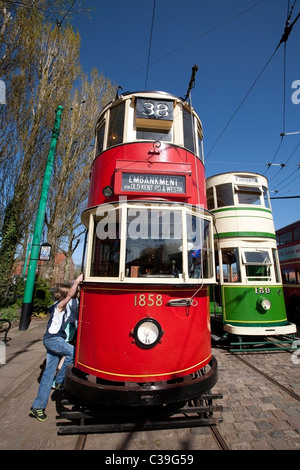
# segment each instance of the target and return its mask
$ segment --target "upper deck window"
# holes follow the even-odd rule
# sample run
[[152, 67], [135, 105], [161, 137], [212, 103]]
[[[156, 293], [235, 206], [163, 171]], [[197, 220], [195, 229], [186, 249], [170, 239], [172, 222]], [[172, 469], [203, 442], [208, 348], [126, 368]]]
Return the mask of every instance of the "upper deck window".
[[218, 207], [230, 206], [234, 205], [232, 186], [232, 184], [230, 183], [224, 183], [226, 184], [221, 184], [217, 186], [216, 186], [217, 206]]
[[149, 140], [172, 141], [172, 128], [174, 116], [173, 110], [174, 104], [172, 100], [163, 100], [148, 98], [136, 98], [136, 139]]
[[192, 114], [187, 110], [183, 107], [183, 124], [184, 142], [184, 146], [188, 149], [192, 151], [194, 153], [196, 153], [195, 145], [194, 130], [194, 123]]
[[262, 192], [260, 188], [259, 187], [249, 186], [236, 186], [235, 189], [237, 193], [238, 197], [238, 203], [241, 204], [257, 205], [261, 205], [261, 201], [260, 197]]
[[263, 187], [264, 203], [264, 204], [266, 208], [270, 208], [271, 207], [270, 202], [269, 194], [268, 187], [267, 189], [264, 185]]
[[294, 241], [299, 240], [300, 240], [300, 227], [298, 227], [294, 229]]
[[293, 241], [292, 232], [293, 231], [289, 231], [289, 232], [284, 233], [277, 236], [278, 240], [278, 244], [281, 245], [285, 245], [283, 244], [289, 243]]
[[124, 102], [110, 109], [110, 113], [108, 138], [107, 145], [108, 148], [115, 145], [119, 144], [123, 142], [124, 117], [125, 108], [125, 104]]
[[96, 136], [97, 140], [96, 147], [96, 155], [98, 155], [102, 152], [104, 143], [105, 125], [105, 121], [102, 121], [100, 125], [97, 130], [97, 134]]
[[144, 140], [154, 140], [165, 141], [170, 142], [172, 139], [172, 135], [171, 130], [161, 130], [153, 129], [141, 128], [137, 128], [136, 135], [137, 139]]
[[215, 206], [214, 203], [213, 188], [208, 188], [207, 191], [207, 202], [208, 210], [212, 210]]

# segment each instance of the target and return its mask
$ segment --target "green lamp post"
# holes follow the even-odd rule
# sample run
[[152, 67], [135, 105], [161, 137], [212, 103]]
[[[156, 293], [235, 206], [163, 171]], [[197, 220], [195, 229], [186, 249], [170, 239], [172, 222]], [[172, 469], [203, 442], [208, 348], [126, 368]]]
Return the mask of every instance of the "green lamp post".
[[29, 262], [26, 282], [21, 314], [19, 326], [19, 330], [23, 331], [28, 329], [31, 318], [33, 303], [33, 295], [37, 263], [40, 249], [40, 243], [45, 215], [48, 193], [52, 172], [57, 141], [58, 140], [61, 117], [63, 109], [63, 106], [58, 106], [56, 110], [56, 116], [52, 134], [49, 152], [44, 177], [40, 200], [36, 220], [32, 243], [31, 252]]

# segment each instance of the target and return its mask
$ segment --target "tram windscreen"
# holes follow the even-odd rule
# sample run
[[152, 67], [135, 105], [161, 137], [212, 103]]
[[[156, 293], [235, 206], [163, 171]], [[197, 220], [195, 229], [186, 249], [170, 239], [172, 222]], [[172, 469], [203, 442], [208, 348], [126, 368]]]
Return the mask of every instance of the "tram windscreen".
[[[208, 279], [213, 277], [213, 265], [211, 227], [211, 222], [192, 209], [186, 210], [181, 206], [154, 207], [149, 205], [138, 205], [134, 204], [115, 209], [108, 205], [100, 208], [94, 220], [94, 224], [90, 262], [90, 277], [129, 278], [161, 278]], [[124, 226], [120, 227], [123, 220]]]
[[[183, 274], [183, 256], [185, 256], [188, 270], [188, 277], [193, 280], [212, 277], [212, 252], [210, 244], [210, 222], [187, 212], [184, 224], [182, 219], [183, 215], [181, 211], [146, 209], [129, 209], [127, 219], [127, 238], [125, 268], [127, 277], [174, 277], [181, 278]], [[183, 225], [187, 226], [186, 231], [187, 236], [185, 253], [183, 253]]]
[[181, 211], [174, 211], [154, 209], [134, 208], [128, 208], [127, 221], [126, 247], [125, 270], [126, 277], [178, 277], [182, 271], [182, 215]]

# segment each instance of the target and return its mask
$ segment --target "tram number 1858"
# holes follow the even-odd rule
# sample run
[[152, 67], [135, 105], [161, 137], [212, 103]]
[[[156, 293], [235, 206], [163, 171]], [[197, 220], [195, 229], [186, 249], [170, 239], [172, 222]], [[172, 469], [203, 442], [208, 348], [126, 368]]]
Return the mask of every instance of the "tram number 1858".
[[134, 306], [136, 307], [138, 306], [143, 307], [147, 306], [148, 307], [154, 307], [152, 306], [160, 307], [163, 305], [162, 296], [161, 294], [135, 294], [134, 297]]

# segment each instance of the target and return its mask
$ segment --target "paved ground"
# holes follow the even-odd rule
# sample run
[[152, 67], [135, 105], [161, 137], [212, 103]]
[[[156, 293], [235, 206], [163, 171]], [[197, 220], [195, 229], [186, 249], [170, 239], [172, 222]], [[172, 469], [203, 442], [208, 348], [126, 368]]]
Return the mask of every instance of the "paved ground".
[[[219, 366], [219, 380], [213, 391], [223, 393], [223, 399], [217, 401], [224, 406], [223, 421], [217, 427], [222, 436], [231, 450], [300, 450], [300, 402], [241, 362], [236, 357], [221, 349], [213, 348], [213, 353], [217, 358]], [[6, 364], [0, 366], [0, 450], [74, 450], [77, 442], [77, 436], [62, 436], [57, 434], [58, 428], [56, 405], [57, 391], [52, 394], [46, 411], [48, 415], [47, 421], [41, 422], [29, 417], [29, 409], [38, 389], [38, 381], [45, 357], [45, 351], [42, 342], [46, 321], [33, 321], [27, 331], [21, 333], [16, 327], [8, 334], [11, 338], [6, 347]], [[208, 427], [197, 428], [91, 435], [87, 436], [85, 449], [114, 450], [152, 450], [158, 452], [164, 450], [215, 450], [220, 449]], [[293, 364], [290, 353], [281, 352], [246, 355], [247, 360], [273, 377], [300, 396], [300, 364]]]

